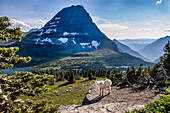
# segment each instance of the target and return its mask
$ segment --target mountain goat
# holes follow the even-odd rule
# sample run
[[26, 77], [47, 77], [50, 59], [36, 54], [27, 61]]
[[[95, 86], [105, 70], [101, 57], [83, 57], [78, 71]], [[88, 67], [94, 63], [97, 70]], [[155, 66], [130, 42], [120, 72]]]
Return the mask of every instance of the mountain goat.
[[109, 93], [108, 94], [112, 93], [111, 92], [111, 88], [112, 82], [110, 79], [107, 79], [103, 81], [95, 81], [95, 82], [94, 86], [98, 86], [100, 89], [100, 94], [101, 96], [101, 92], [103, 97], [103, 93], [105, 88], [109, 88]]

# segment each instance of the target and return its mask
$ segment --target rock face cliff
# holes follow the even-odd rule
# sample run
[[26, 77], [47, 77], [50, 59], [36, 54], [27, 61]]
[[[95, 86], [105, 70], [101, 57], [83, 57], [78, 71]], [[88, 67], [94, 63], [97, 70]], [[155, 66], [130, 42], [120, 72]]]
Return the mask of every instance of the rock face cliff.
[[77, 5], [78, 6], [73, 6], [65, 8], [58, 12], [51, 20], [46, 23], [44, 27], [39, 30], [37, 35], [34, 39], [34, 44], [39, 45], [47, 45], [45, 46], [52, 45], [59, 45], [63, 47], [65, 52], [69, 53], [93, 51], [101, 48], [108, 47], [114, 49], [115, 51], [119, 51], [118, 50], [115, 44], [104, 35], [93, 22], [91, 18], [83, 6]]

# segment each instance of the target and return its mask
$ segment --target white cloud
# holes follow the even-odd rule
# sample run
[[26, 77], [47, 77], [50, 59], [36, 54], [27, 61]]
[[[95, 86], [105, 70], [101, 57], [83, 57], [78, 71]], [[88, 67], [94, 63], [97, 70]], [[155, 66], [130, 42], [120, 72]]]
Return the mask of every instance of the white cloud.
[[123, 26], [118, 24], [99, 24], [97, 25], [102, 32], [107, 36], [109, 37], [107, 38], [115, 38], [115, 35], [119, 32], [121, 32], [129, 28], [127, 26]]
[[108, 20], [104, 19], [97, 16], [92, 16], [92, 20], [96, 23], [99, 24], [105, 24], [103, 23], [107, 24], [112, 23]]
[[27, 24], [22, 21], [17, 20], [15, 19], [11, 19], [10, 21], [12, 25], [12, 27], [20, 27], [22, 31], [29, 31], [27, 30], [31, 29], [30, 25]]
[[43, 26], [35, 26], [32, 28], [38, 28], [39, 29]]
[[29, 27], [31, 26], [21, 21], [19, 21], [15, 19], [11, 19], [11, 21], [10, 21], [13, 27]]
[[114, 37], [114, 34], [117, 32], [119, 32], [123, 30], [128, 29], [128, 27], [126, 26], [121, 25], [116, 23], [112, 23], [112, 22], [106, 19], [101, 18], [96, 16], [92, 16], [93, 21], [94, 21], [102, 32], [110, 38]]
[[40, 28], [44, 26], [47, 22], [48, 20], [39, 19], [33, 18], [27, 18], [23, 20], [23, 22], [28, 23], [33, 29], [35, 27]]
[[150, 32], [152, 30], [148, 29], [143, 29], [140, 31], [146, 32]]
[[45, 26], [45, 23], [49, 20], [36, 19], [32, 18], [28, 18], [22, 21], [17, 20], [15, 19], [11, 19], [11, 21], [10, 21], [12, 25], [12, 27], [20, 27], [22, 31], [26, 32], [27, 31], [28, 31], [33, 28], [37, 28], [40, 29], [44, 24]]
[[101, 18], [96, 16], [92, 16], [93, 21], [96, 23], [99, 28], [105, 31], [117, 31], [126, 29], [129, 27], [121, 25], [113, 23], [110, 21], [106, 19]]
[[34, 25], [38, 26], [42, 26], [46, 24], [45, 23], [49, 20], [45, 20], [33, 18], [27, 18], [23, 20], [24, 22], [29, 24], [33, 26]]
[[45, 24], [43, 23], [46, 23], [46, 21], [41, 19], [37, 19], [37, 20], [34, 21], [36, 22]]
[[127, 26], [123, 26], [118, 24], [98, 24], [99, 28], [106, 31], [117, 31], [127, 29], [129, 28]]
[[162, 2], [162, 0], [158, 0], [156, 3], [156, 5], [163, 3]]

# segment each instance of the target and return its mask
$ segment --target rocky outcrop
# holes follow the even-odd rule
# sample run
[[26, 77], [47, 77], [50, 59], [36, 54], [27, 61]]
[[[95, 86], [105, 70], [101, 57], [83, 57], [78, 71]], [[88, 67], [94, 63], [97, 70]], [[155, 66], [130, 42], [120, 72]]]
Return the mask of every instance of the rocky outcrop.
[[92, 104], [97, 102], [101, 100], [103, 98], [99, 96], [99, 92], [100, 93], [98, 88], [96, 88], [91, 90], [90, 90], [87, 92], [85, 97], [82, 103], [82, 105]]
[[[60, 108], [60, 112], [63, 113], [124, 113], [125, 110], [131, 110], [143, 108], [146, 102], [150, 101], [154, 101], [155, 99], [159, 99], [159, 94], [162, 92], [158, 91], [160, 90], [155, 88], [149, 89], [151, 88], [147, 88], [144, 90], [135, 92], [132, 88], [126, 87], [114, 87], [116, 86], [112, 87], [112, 91], [110, 95], [99, 96], [99, 89], [97, 88], [90, 90], [86, 95], [83, 102], [83, 105], [79, 106], [74, 105], [62, 106]], [[107, 90], [108, 92], [107, 88], [104, 93], [105, 94], [107, 94]]]

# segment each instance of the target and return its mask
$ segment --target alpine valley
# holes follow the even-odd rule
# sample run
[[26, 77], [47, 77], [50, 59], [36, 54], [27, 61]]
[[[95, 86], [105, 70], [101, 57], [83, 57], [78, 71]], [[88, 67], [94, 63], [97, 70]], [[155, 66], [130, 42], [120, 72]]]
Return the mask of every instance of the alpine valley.
[[32, 67], [42, 69], [52, 68], [56, 70], [77, 69], [83, 69], [85, 70], [91, 68], [98, 69], [102, 69], [106, 68], [113, 69], [117, 67], [133, 66], [139, 66], [141, 62], [145, 66], [153, 66], [153, 64], [140, 59], [142, 57], [138, 53], [139, 59], [137, 56], [135, 57], [121, 51], [116, 44], [101, 32], [92, 20], [90, 16], [83, 6], [79, 5], [75, 6], [67, 7], [60, 11], [39, 30], [34, 29], [29, 32], [25, 33], [23, 37], [21, 42], [16, 42], [11, 44], [10, 46], [17, 46], [21, 49], [17, 54], [24, 56], [31, 56], [33, 60], [29, 63], [22, 66]]

